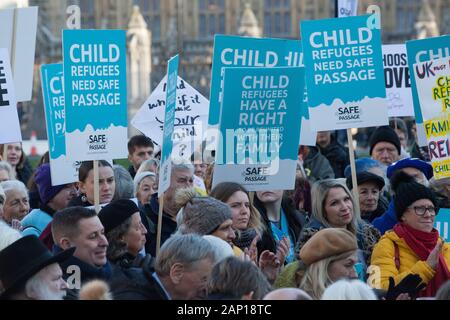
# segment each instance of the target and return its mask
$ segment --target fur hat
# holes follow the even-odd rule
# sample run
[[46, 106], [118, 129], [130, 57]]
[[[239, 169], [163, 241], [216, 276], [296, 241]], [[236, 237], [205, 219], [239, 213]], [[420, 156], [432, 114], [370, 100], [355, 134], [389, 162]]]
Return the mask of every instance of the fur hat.
[[226, 204], [212, 197], [198, 196], [194, 189], [183, 189], [175, 194], [177, 204], [181, 207], [183, 207], [183, 217], [182, 224], [180, 227], [180, 231], [185, 234], [188, 233], [196, 233], [200, 235], [207, 235], [212, 233], [223, 223], [228, 219], [232, 219], [232, 215], [230, 207]]
[[429, 188], [415, 181], [413, 177], [404, 172], [400, 171], [394, 174], [391, 179], [391, 186], [395, 193], [394, 198], [394, 207], [398, 221], [400, 221], [403, 215], [407, 208], [413, 203], [418, 200], [425, 199], [429, 199], [437, 209], [438, 207], [438, 203], [433, 191]]
[[399, 139], [395, 131], [391, 127], [387, 126], [381, 126], [376, 129], [371, 136], [369, 146], [370, 144], [370, 150], [369, 154], [372, 155], [373, 148], [374, 148], [377, 143], [382, 142], [387, 142], [393, 144], [396, 148], [398, 152], [399, 156], [401, 153], [401, 144]]
[[336, 256], [346, 252], [354, 251], [358, 249], [356, 237], [348, 230], [341, 228], [325, 228], [317, 232], [304, 244], [299, 253], [301, 260], [304, 264], [309, 265], [329, 257]]

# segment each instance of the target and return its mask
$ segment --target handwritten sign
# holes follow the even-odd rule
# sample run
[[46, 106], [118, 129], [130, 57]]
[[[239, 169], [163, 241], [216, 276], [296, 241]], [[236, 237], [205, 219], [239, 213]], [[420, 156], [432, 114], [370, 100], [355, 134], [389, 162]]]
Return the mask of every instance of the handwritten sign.
[[[414, 64], [434, 59], [444, 58], [450, 56], [450, 35], [443, 36], [416, 40], [411, 40], [406, 42], [409, 69], [412, 70]], [[426, 146], [427, 142], [419, 98], [418, 95], [414, 75], [411, 78], [411, 85], [413, 100], [415, 119], [417, 127], [418, 142], [419, 146]]]
[[407, 59], [406, 46], [403, 44], [394, 44], [390, 45], [384, 45], [382, 46], [386, 93], [389, 117], [414, 116], [413, 103], [411, 89], [410, 72]]
[[[178, 76], [177, 83], [176, 99], [177, 103], [175, 111], [174, 132], [172, 137], [173, 145], [173, 153], [181, 157], [188, 156], [201, 144], [207, 126], [209, 107], [209, 101], [187, 82]], [[163, 133], [166, 87], [167, 77], [165, 76], [144, 103], [130, 122], [134, 127], [153, 140], [156, 144], [161, 145]]]
[[438, 179], [446, 177], [450, 177], [450, 88], [450, 57], [437, 59], [414, 64], [414, 73], [418, 96], [422, 114], [429, 153], [433, 168], [435, 178]]

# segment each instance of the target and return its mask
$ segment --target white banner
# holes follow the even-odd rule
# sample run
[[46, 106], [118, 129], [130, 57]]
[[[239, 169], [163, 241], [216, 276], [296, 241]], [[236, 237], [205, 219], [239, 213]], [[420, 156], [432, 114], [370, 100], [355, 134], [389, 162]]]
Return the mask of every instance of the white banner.
[[[209, 101], [193, 87], [179, 76], [177, 82], [177, 103], [175, 113], [173, 140], [173, 155], [181, 157], [190, 156], [196, 146], [200, 146], [204, 134], [207, 128], [208, 115], [209, 111]], [[167, 76], [165, 76], [144, 103], [131, 121], [132, 125], [159, 145], [162, 144], [165, 105], [166, 85]]]
[[15, 94], [14, 85], [11, 73], [11, 70], [8, 52], [6, 48], [0, 48], [0, 117], [1, 121], [0, 130], [0, 144], [19, 142], [23, 141], [22, 140], [21, 132], [17, 109], [17, 104]]
[[16, 92], [16, 100], [19, 102], [31, 100], [32, 96], [33, 77], [36, 36], [38, 13], [38, 7], [29, 7], [25, 8], [20, 8], [0, 10], [0, 48], [7, 48], [10, 58]]
[[410, 73], [408, 65], [406, 49], [405, 44], [393, 44], [391, 45], [383, 45], [382, 48], [384, 71], [385, 77], [386, 93], [386, 97], [388, 108], [388, 113], [389, 117], [414, 116], [413, 104], [411, 88]]

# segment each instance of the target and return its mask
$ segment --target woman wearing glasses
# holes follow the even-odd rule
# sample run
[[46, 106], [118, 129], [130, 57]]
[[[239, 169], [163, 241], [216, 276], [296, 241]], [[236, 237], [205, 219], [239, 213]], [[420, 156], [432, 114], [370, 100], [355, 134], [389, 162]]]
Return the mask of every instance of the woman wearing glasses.
[[398, 172], [391, 180], [392, 187], [395, 192], [394, 204], [398, 222], [392, 230], [386, 232], [374, 248], [372, 256], [372, 272], [368, 282], [375, 287], [387, 290], [390, 284], [392, 277], [396, 285], [407, 276], [411, 274], [419, 275], [422, 279], [423, 289], [413, 293], [420, 297], [434, 297], [440, 286], [450, 279], [450, 246], [442, 240], [434, 226], [435, 217], [438, 211], [437, 201], [432, 191], [428, 188], [418, 183], [410, 176], [403, 172]]

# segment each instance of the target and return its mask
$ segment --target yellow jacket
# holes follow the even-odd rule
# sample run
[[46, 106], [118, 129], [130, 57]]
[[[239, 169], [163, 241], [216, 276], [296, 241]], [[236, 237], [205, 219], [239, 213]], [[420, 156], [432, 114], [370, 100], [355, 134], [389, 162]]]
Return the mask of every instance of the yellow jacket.
[[[396, 285], [409, 274], [418, 274], [426, 285], [435, 276], [435, 270], [430, 267], [425, 261], [421, 261], [417, 255], [410, 248], [403, 239], [399, 238], [397, 234], [393, 231], [387, 231], [375, 246], [371, 258], [371, 265], [368, 271], [370, 275], [368, 280], [368, 284], [375, 288], [387, 290], [389, 286], [389, 277], [393, 277]], [[450, 243], [443, 243], [442, 253], [448, 266], [450, 265]], [[394, 243], [396, 243], [398, 248], [400, 267], [398, 271], [395, 261], [395, 248]]]

